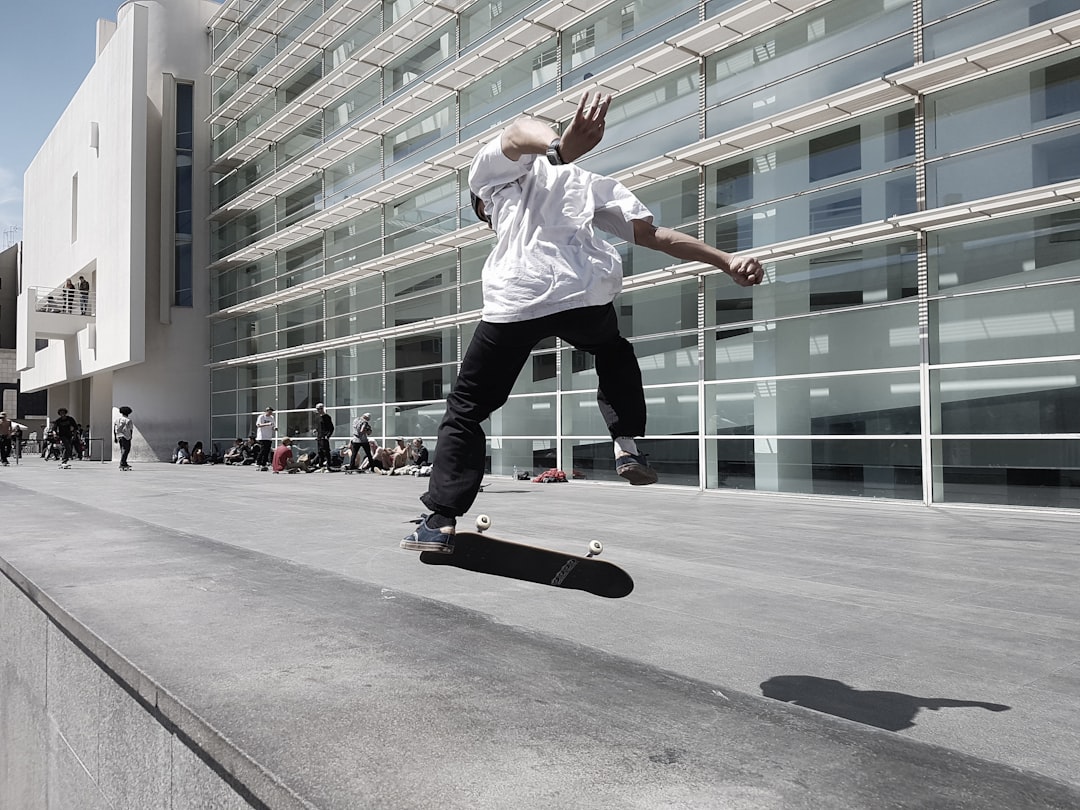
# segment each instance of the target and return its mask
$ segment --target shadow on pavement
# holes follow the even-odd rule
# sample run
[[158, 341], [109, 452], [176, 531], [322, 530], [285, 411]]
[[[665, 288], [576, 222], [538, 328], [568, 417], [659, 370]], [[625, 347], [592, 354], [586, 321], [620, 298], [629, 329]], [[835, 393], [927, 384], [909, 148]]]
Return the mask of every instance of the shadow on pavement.
[[995, 712], [1008, 711], [1011, 707], [1003, 704], [939, 698], [924, 698], [897, 692], [855, 689], [837, 680], [801, 675], [786, 675], [772, 677], [760, 684], [763, 696], [890, 731], [898, 731], [915, 726], [914, 720], [920, 709], [936, 710], [946, 708], [980, 708]]

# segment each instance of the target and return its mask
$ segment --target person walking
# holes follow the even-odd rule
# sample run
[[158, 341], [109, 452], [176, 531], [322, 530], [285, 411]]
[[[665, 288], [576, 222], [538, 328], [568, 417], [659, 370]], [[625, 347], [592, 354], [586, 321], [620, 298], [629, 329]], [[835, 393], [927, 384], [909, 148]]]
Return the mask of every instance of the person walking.
[[8, 418], [6, 411], [0, 410], [0, 467], [8, 467], [8, 461], [14, 448], [16, 461], [22, 456], [17, 445], [19, 436], [26, 428], [25, 424], [20, 424]]
[[132, 409], [127, 406], [122, 406], [118, 409], [119, 415], [113, 424], [114, 442], [119, 445], [121, 453], [119, 463], [119, 470], [126, 471], [131, 469], [128, 463], [128, 457], [130, 452], [133, 433], [133, 423], [131, 419]]
[[614, 445], [616, 473], [636, 486], [655, 483], [657, 475], [635, 444], [646, 431], [646, 406], [640, 369], [631, 344], [620, 334], [613, 301], [623, 286], [619, 252], [597, 233], [597, 229], [681, 260], [715, 265], [741, 287], [759, 284], [764, 273], [756, 258], [729, 254], [681, 232], [655, 225], [650, 210], [617, 180], [580, 169], [574, 162], [601, 143], [611, 96], [584, 94], [561, 139], [549, 125], [532, 118], [518, 118], [476, 154], [469, 171], [469, 185], [474, 213], [496, 231], [497, 241], [483, 268], [483, 307], [481, 319], [465, 354], [438, 431], [429, 487], [420, 500], [431, 512], [400, 544], [403, 549], [452, 553], [456, 519], [470, 508], [483, 481], [486, 438], [481, 423], [504, 403], [536, 343], [554, 336], [595, 357], [598, 380], [597, 402]]
[[262, 471], [268, 471], [271, 457], [271, 445], [277, 430], [273, 407], [267, 406], [256, 422], [256, 440], [259, 446], [259, 453], [256, 462], [256, 468]]
[[331, 472], [331, 455], [330, 440], [334, 431], [334, 424], [323, 403], [318, 403], [315, 409], [316, 417], [315, 432], [317, 448], [317, 455], [316, 466], [321, 467], [322, 471], [327, 473]]
[[351, 427], [352, 431], [351, 444], [350, 470], [357, 471], [359, 463], [359, 450], [363, 448], [368, 464], [368, 469], [374, 472], [376, 462], [372, 454], [370, 446], [370, 436], [373, 431], [370, 421], [371, 413], [365, 413], [353, 420]]

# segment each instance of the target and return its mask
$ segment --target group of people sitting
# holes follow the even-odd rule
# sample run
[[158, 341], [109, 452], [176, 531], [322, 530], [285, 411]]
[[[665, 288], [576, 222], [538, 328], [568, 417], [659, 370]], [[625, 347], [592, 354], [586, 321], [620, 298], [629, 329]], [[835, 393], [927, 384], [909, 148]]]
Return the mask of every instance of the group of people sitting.
[[223, 460], [216, 453], [206, 454], [202, 441], [197, 441], [192, 448], [187, 441], [181, 440], [177, 444], [170, 461], [176, 464], [212, 464], [219, 463]]
[[[427, 475], [430, 470], [429, 452], [420, 437], [408, 442], [402, 437], [397, 438], [395, 447], [380, 447], [373, 439], [367, 439], [371, 455], [360, 452], [362, 446], [355, 442], [343, 444], [339, 449], [331, 451], [328, 464], [323, 462], [316, 451], [302, 451], [291, 437], [284, 437], [272, 454], [270, 468], [274, 473], [287, 473], [347, 470], [392, 475]], [[249, 466], [258, 464], [260, 448], [256, 440], [250, 436], [246, 439], [236, 438], [233, 446], [224, 453], [222, 461], [227, 465]], [[357, 448], [357, 457], [354, 464], [353, 447]]]

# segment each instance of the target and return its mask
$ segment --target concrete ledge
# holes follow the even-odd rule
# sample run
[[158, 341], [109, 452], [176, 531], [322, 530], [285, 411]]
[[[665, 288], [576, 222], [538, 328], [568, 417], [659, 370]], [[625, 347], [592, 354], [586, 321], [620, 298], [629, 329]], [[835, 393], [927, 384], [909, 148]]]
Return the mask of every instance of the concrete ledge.
[[[163, 732], [192, 750], [236, 795], [254, 807], [348, 809], [363, 807], [609, 807], [858, 808], [863, 807], [1008, 808], [1080, 808], [1080, 791], [1060, 782], [817, 713], [743, 694], [542, 633], [508, 626], [484, 614], [90, 507], [59, 501], [47, 517], [55, 525], [78, 525], [77, 533], [33, 532], [24, 520], [19, 544], [5, 543], [2, 571], [77, 649], [52, 657], [79, 668], [78, 654], [91, 658]], [[32, 690], [48, 678], [40, 663], [59, 642], [36, 610], [4, 607], [4, 635], [27, 633], [18, 645], [4, 645], [4, 672]], [[130, 721], [107, 722], [101, 762], [131, 748]], [[155, 783], [163, 755], [128, 760], [143, 772], [126, 783]], [[34, 493], [8, 486], [5, 501], [16, 513], [29, 514]], [[112, 690], [99, 709], [107, 719], [125, 713]], [[65, 711], [77, 716], [92, 699], [71, 694]], [[589, 614], [576, 602], [567, 604], [567, 621], [589, 621]], [[45, 771], [36, 745], [32, 773]], [[182, 752], [170, 754], [173, 765], [193, 760]]]

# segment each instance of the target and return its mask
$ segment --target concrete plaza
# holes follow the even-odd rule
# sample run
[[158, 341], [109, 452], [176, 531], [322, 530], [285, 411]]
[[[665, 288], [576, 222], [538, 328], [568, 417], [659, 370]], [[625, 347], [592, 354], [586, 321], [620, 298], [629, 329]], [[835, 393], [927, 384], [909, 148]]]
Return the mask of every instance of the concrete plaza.
[[[783, 808], [796, 807], [1080, 807], [1080, 546], [1075, 512], [944, 507], [877, 501], [831, 500], [578, 482], [547, 486], [492, 476], [463, 527], [481, 512], [492, 515], [494, 536], [575, 550], [600, 538], [607, 559], [630, 571], [637, 585], [629, 598], [613, 600], [422, 564], [396, 546], [419, 511], [423, 479], [369, 475], [275, 475], [248, 468], [139, 465], [130, 473], [89, 461], [64, 471], [33, 457], [0, 472], [2, 570], [33, 589], [213, 727], [313, 807], [400, 806], [594, 806]], [[420, 786], [408, 774], [430, 758], [450, 771]], [[565, 799], [569, 773], [577, 783], [577, 802]], [[502, 792], [516, 784], [520, 802]]]

